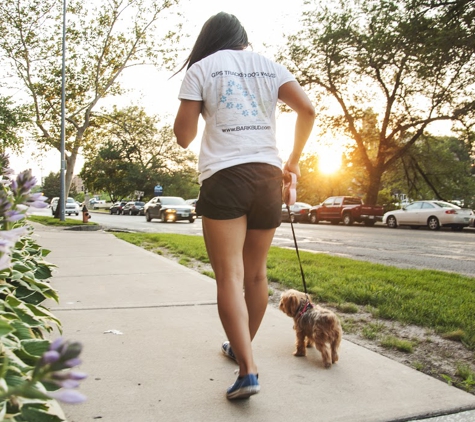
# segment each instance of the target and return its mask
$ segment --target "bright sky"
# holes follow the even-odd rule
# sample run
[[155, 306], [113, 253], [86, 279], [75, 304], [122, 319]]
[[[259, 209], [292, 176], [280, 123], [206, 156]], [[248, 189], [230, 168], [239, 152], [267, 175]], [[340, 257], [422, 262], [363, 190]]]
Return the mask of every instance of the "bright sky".
[[[292, 2], [291, 8], [289, 2], [270, 0], [181, 0], [181, 11], [186, 22], [183, 26], [183, 34], [189, 34], [190, 38], [182, 38], [187, 50], [183, 56], [183, 61], [191, 48], [204, 22], [211, 16], [221, 11], [227, 12], [236, 15], [245, 28], [254, 51], [261, 53], [271, 58], [276, 47], [283, 44], [284, 40], [283, 33], [289, 34], [296, 31], [301, 10], [301, 1]], [[133, 103], [143, 105], [152, 114], [158, 114], [164, 117], [168, 116], [168, 120], [171, 124], [179, 104], [177, 97], [179, 88], [183, 77], [183, 72], [169, 80], [172, 73], [166, 72], [159, 72], [155, 69], [150, 67], [142, 67], [126, 72], [121, 81], [124, 87], [131, 90], [123, 100], [123, 106]], [[59, 151], [54, 150], [38, 159], [27, 153], [20, 157], [11, 156], [11, 164], [15, 171], [31, 168], [35, 176], [40, 180], [52, 171], [57, 172], [60, 168], [60, 155]], [[296, 117], [292, 115], [283, 115], [278, 117], [278, 144], [283, 158], [286, 159], [293, 141], [293, 126]], [[190, 147], [196, 153], [199, 149], [200, 133]], [[75, 165], [75, 174], [79, 173], [83, 165], [82, 156]], [[101, 106], [114, 103], [121, 104], [115, 98], [98, 103]]]

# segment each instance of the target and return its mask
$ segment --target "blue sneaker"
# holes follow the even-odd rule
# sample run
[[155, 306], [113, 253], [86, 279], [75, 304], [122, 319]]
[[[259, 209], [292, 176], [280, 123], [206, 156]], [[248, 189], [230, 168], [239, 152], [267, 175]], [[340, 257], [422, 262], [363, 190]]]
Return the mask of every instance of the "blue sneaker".
[[235, 356], [233, 352], [229, 341], [227, 341], [223, 343], [221, 348], [224, 355], [237, 362], [236, 356]]
[[226, 395], [229, 400], [249, 398], [252, 395], [259, 393], [260, 387], [256, 374], [249, 374], [242, 377], [239, 377], [233, 385], [227, 389]]

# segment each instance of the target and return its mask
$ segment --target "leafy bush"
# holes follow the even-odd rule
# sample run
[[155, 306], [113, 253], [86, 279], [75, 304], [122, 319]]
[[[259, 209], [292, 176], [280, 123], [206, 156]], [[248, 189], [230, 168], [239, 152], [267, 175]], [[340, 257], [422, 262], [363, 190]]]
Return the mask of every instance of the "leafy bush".
[[45, 336], [56, 328], [61, 332], [61, 322], [42, 303], [47, 299], [58, 301], [58, 294], [48, 283], [54, 266], [43, 259], [51, 252], [39, 246], [31, 236], [33, 229], [25, 223], [25, 216], [30, 207], [41, 208], [47, 206], [41, 193], [31, 194], [31, 188], [37, 183], [29, 170], [19, 174], [14, 181], [7, 178], [13, 173], [8, 167], [8, 157], [0, 154], [0, 332], [0, 420], [17, 421], [64, 421], [62, 414], [56, 400], [72, 403], [82, 402], [85, 398], [75, 389], [86, 374], [69, 370], [80, 363], [79, 356], [82, 346], [78, 343], [71, 343], [60, 338], [51, 343]]

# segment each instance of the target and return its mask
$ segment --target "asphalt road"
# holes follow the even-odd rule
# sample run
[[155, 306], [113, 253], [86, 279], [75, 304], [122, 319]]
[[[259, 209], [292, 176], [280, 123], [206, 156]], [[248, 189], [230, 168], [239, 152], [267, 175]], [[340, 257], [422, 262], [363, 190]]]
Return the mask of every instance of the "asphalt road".
[[[454, 232], [449, 229], [442, 229], [438, 231], [430, 231], [426, 229], [413, 230], [406, 228], [390, 229], [380, 224], [370, 227], [356, 224], [352, 226], [334, 225], [322, 223], [316, 225], [306, 224], [294, 224], [299, 249], [303, 250], [340, 256], [404, 268], [434, 269], [462, 274], [475, 277], [475, 230], [466, 228], [461, 232]], [[126, 230], [150, 233], [175, 233], [201, 235], [201, 220], [197, 219], [193, 224], [186, 221], [174, 223], [163, 223], [157, 219], [147, 223], [144, 216], [126, 216], [92, 212], [92, 220], [107, 229]], [[283, 223], [277, 230], [273, 244], [280, 247], [294, 247], [290, 223]], [[82, 220], [81, 216], [73, 217]]]

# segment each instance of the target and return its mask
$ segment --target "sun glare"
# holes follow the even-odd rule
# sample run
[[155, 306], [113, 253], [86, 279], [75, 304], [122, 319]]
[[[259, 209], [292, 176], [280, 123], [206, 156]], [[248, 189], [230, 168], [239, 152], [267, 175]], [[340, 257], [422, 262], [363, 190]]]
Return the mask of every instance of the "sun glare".
[[318, 152], [319, 160], [319, 169], [321, 173], [326, 174], [332, 174], [336, 172], [340, 169], [342, 162], [342, 153], [341, 151], [329, 148], [323, 148]]

